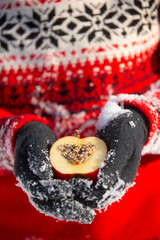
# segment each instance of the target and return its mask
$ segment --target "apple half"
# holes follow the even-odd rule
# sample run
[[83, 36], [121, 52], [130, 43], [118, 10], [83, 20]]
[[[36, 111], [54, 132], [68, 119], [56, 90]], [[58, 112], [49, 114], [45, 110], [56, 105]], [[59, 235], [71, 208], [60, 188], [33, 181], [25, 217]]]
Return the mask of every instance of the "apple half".
[[57, 140], [52, 146], [50, 150], [50, 161], [53, 167], [53, 170], [56, 178], [58, 178], [68, 180], [71, 178], [76, 176], [76, 175], [92, 179], [92, 180], [96, 180], [98, 171], [101, 164], [104, 160], [107, 153], [107, 147], [104, 141], [96, 137], [89, 137], [83, 138], [71, 136], [67, 136]]

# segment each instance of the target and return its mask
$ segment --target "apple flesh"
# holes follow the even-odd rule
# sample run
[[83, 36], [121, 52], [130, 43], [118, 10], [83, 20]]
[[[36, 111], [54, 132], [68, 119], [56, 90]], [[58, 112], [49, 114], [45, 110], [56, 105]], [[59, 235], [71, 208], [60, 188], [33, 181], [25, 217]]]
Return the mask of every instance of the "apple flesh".
[[96, 137], [92, 137], [82, 138], [78, 137], [68, 136], [59, 139], [53, 144], [50, 150], [50, 161], [53, 167], [53, 170], [56, 178], [58, 178], [68, 180], [73, 177], [78, 176], [89, 178], [93, 180], [95, 180], [101, 164], [104, 160], [107, 153], [107, 147], [104, 141]]

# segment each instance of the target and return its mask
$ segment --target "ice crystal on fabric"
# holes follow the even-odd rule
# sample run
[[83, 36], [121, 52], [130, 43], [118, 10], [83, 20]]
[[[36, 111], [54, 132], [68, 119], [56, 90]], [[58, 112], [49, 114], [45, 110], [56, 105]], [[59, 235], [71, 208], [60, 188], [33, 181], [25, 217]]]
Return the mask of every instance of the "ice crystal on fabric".
[[101, 130], [102, 129], [108, 125], [110, 121], [116, 118], [120, 115], [125, 113], [129, 113], [130, 115], [131, 111], [130, 110], [124, 109], [116, 103], [114, 102], [107, 102], [107, 103], [103, 108], [99, 116], [99, 118], [97, 122], [96, 127], [97, 130]]

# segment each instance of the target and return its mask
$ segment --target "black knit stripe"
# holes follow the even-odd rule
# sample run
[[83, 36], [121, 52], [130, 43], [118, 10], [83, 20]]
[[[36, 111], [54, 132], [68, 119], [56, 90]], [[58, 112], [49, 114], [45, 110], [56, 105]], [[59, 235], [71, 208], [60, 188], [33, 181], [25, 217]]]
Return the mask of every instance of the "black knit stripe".
[[[117, 4], [112, 3], [112, 7], [108, 6], [107, 1], [97, 2], [93, 3], [92, 1], [81, 4], [77, 4], [76, 6], [68, 4], [68, 6], [61, 4], [59, 8], [58, 4], [42, 6], [39, 5], [36, 9], [28, 8], [23, 12], [23, 8], [18, 8], [13, 11], [5, 11], [0, 14], [0, 36], [1, 50], [7, 52], [14, 48], [23, 51], [29, 49], [35, 50], [40, 49], [45, 51], [50, 48], [58, 48], [62, 44], [66, 44], [72, 46], [79, 42], [84, 41], [89, 44], [99, 42], [111, 41], [116, 36], [124, 38], [133, 33], [138, 36], [142, 36], [147, 34], [151, 31], [153, 26], [157, 24], [158, 6], [157, 1], [146, 1], [142, 0], [134, 1], [122, 1]], [[150, 14], [148, 14], [148, 9], [150, 10]]]

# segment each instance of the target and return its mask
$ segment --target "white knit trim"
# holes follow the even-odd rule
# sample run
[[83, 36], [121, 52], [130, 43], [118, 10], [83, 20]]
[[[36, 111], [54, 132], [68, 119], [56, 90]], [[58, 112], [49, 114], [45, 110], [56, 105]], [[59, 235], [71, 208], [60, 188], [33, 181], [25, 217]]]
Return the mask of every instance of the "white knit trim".
[[[147, 26], [147, 21], [145, 18], [146, 11], [138, 9], [135, 5], [133, 0], [123, 2], [122, 9], [118, 11], [117, 10], [117, 0], [114, 0], [111, 5], [111, 1], [102, 0], [101, 3], [99, 0], [89, 1], [70, 1], [64, 0], [59, 2], [54, 1], [51, 3], [47, 2], [43, 4], [38, 4], [39, 1], [26, 1], [22, 0], [21, 6], [17, 7], [14, 5], [9, 9], [1, 9], [1, 16], [7, 12], [7, 17], [6, 22], [15, 24], [10, 30], [3, 30], [4, 25], [2, 25], [2, 31], [5, 34], [10, 34], [18, 40], [6, 41], [9, 46], [9, 50], [1, 53], [1, 58], [2, 62], [1, 67], [7, 70], [13, 69], [17, 70], [20, 65], [23, 70], [28, 66], [32, 69], [36, 65], [41, 69], [44, 65], [48, 68], [53, 65], [55, 66], [55, 71], [62, 63], [65, 67], [71, 62], [74, 66], [78, 61], [84, 65], [87, 59], [93, 64], [97, 58], [101, 63], [107, 58], [111, 63], [114, 57], [121, 62], [121, 58], [129, 59], [132, 57], [137, 56], [137, 61], [141, 61], [140, 56], [141, 52], [144, 58], [146, 58], [145, 51], [152, 51], [159, 39], [159, 27], [156, 15], [154, 20], [151, 20], [151, 31]], [[134, 27], [129, 29], [124, 38], [121, 33], [123, 27], [125, 30], [132, 20], [137, 19], [137, 15], [135, 16], [127, 15], [127, 7], [130, 6], [140, 13], [139, 18], [142, 20]], [[100, 10], [106, 3], [112, 11], [116, 11], [118, 12], [109, 20], [118, 27], [115, 29], [110, 29], [107, 26], [111, 22], [106, 22], [106, 26], [104, 25], [106, 13], [100, 14]], [[52, 35], [58, 42], [58, 48], [49, 42], [51, 41], [48, 37]], [[66, 31], [67, 28], [68, 34], [63, 36], [54, 35], [54, 31]], [[37, 29], [29, 28], [25, 23], [29, 21], [37, 25]], [[40, 31], [39, 35], [34, 37], [32, 40], [28, 39], [29, 33], [37, 32]], [[90, 20], [87, 22], [81, 21], [76, 18], [81, 15], [83, 15]], [[103, 28], [110, 33], [110, 39], [106, 39], [105, 35], [101, 33]], [[22, 41], [26, 46], [25, 50], [21, 51], [16, 45], [21, 43]], [[36, 41], [42, 37], [43, 39], [40, 47], [35, 49]], [[50, 20], [48, 20], [50, 11], [55, 8], [55, 16]], [[79, 32], [82, 28], [89, 26], [89, 30], [84, 34], [79, 34]], [[53, 25], [57, 19], [62, 19], [65, 18], [64, 22], [54, 26]], [[85, 4], [93, 13], [93, 17], [86, 13]], [[127, 17], [126, 21], [122, 23], [117, 20], [123, 15]], [[21, 26], [25, 32], [21, 36], [16, 34]], [[143, 23], [144, 27], [142, 34], [137, 34], [138, 29]], [[92, 31], [95, 35], [92, 41], [88, 42], [88, 38]], [[33, 9], [36, 14], [40, 16], [40, 23], [33, 16]], [[75, 24], [75, 28], [69, 30], [67, 27], [70, 23]], [[19, 11], [23, 17], [22, 17], [21, 21], [17, 20], [17, 14]], [[69, 6], [71, 6], [73, 11], [72, 16], [68, 12]], [[69, 42], [72, 36], [76, 38], [75, 43]], [[46, 34], [44, 30], [45, 23], [49, 30]], [[25, 6], [25, 2], [29, 2], [32, 6]], [[97, 18], [100, 22], [99, 25], [96, 24]], [[49, 45], [49, 49], [45, 47]], [[145, 5], [145, 4], [142, 0], [142, 4]], [[37, 2], [37, 8], [36, 6], [35, 2]], [[155, 0], [155, 4], [158, 2]]]

